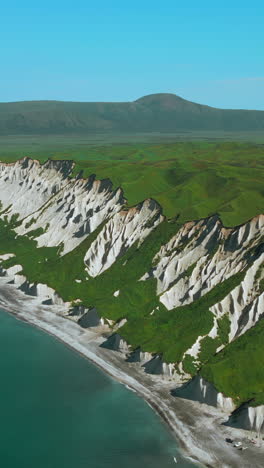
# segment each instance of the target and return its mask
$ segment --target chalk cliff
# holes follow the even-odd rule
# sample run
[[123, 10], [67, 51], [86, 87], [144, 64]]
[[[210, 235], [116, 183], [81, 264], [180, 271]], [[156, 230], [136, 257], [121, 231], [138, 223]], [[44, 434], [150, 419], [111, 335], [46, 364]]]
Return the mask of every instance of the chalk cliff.
[[[179, 309], [209, 296], [228, 280], [236, 279], [229, 289], [215, 296], [217, 301], [209, 303], [210, 326], [206, 333], [196, 334], [192, 342], [188, 342], [180, 359], [176, 362], [164, 360], [161, 352], [149, 351], [147, 342], [135, 347], [122, 337], [122, 328], [131, 322], [131, 318], [127, 320], [125, 303], [122, 316], [118, 317], [119, 322], [114, 319], [96, 311], [96, 301], [91, 297], [90, 304], [78, 305], [79, 298], [74, 296], [68, 303], [68, 316], [84, 327], [97, 326], [107, 323], [116, 327], [113, 334], [105, 342], [106, 347], [126, 354], [127, 361], [141, 366], [148, 373], [162, 375], [164, 379], [181, 379], [183, 386], [174, 392], [179, 396], [196, 399], [202, 402], [220, 407], [229, 413], [235, 410], [236, 404], [229, 396], [222, 393], [199, 375], [193, 377], [185, 361], [191, 359], [198, 372], [203, 363], [202, 352], [206, 338], [217, 344], [212, 354], [218, 353], [258, 324], [264, 316], [264, 215], [257, 216], [243, 225], [232, 228], [225, 228], [217, 215], [203, 219], [192, 221], [176, 227], [173, 235], [157, 248], [145, 270], [136, 279], [137, 286], [155, 283], [156, 297], [151, 313], [141, 312], [153, 320], [157, 314], [161, 315], [163, 310], [176, 314]], [[37, 248], [46, 247], [58, 247], [57, 257], [62, 258], [82, 244], [88, 246], [82, 250], [83, 275], [75, 280], [81, 292], [87, 283], [96, 280], [96, 288], [100, 283], [100, 278], [123, 257], [125, 266], [130, 248], [142, 249], [143, 255], [145, 243], [162, 223], [168, 223], [158, 203], [150, 198], [133, 207], [128, 207], [121, 188], [113, 188], [110, 180], [97, 180], [93, 174], [86, 180], [79, 177], [72, 177], [73, 163], [68, 161], [49, 161], [42, 165], [37, 161], [25, 158], [13, 164], [0, 163], [0, 192], [2, 229], [11, 229], [22, 242], [24, 238], [36, 241]], [[66, 303], [50, 284], [30, 282], [24, 274], [23, 266], [11, 250], [1, 252], [1, 275], [6, 275], [25, 293], [43, 298], [43, 303], [61, 304]], [[240, 413], [233, 413], [229, 420], [238, 422], [244, 427], [261, 431], [264, 426], [263, 405], [253, 407], [243, 405]], [[120, 286], [116, 275], [110, 301], [122, 301], [122, 269], [119, 270]], [[228, 324], [225, 339], [221, 330], [222, 319]], [[135, 304], [135, 317], [140, 312]]]

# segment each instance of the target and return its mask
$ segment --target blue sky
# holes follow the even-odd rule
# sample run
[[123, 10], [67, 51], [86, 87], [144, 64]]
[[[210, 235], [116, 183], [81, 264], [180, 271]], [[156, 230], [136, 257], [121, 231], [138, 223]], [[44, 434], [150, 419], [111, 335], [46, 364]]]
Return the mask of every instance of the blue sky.
[[159, 1], [137, 0], [129, 1], [109, 0], [43, 1], [40, 6], [36, 1], [6, 1], [2, 0], [0, 10], [0, 101], [47, 99], [87, 101], [130, 101], [147, 94], [159, 92], [171, 92], [190, 100], [218, 107], [264, 109], [264, 1], [259, 1], [189, 1], [167, 0]]

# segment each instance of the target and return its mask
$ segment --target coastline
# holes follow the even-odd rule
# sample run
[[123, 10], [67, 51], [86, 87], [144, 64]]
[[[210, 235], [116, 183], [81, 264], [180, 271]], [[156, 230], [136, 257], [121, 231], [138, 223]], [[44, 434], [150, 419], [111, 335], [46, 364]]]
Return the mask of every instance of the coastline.
[[170, 390], [176, 387], [175, 382], [167, 382], [160, 376], [151, 376], [145, 373], [139, 365], [125, 363], [124, 355], [120, 352], [108, 350], [99, 346], [104, 340], [103, 333], [106, 332], [106, 327], [98, 327], [94, 329], [83, 329], [78, 324], [64, 316], [66, 308], [62, 305], [47, 306], [42, 304], [40, 298], [25, 295], [13, 285], [7, 283], [7, 278], [1, 278], [0, 285], [0, 307], [17, 318], [39, 328], [53, 336], [90, 361], [113, 378], [141, 396], [160, 416], [167, 424], [177, 440], [183, 456], [197, 465], [215, 468], [253, 467], [258, 468], [263, 467], [263, 450], [256, 451], [255, 447], [250, 447], [244, 452], [239, 452], [231, 446], [225, 442], [225, 437], [244, 439], [249, 436], [249, 432], [220, 425], [227, 419], [227, 415], [215, 408], [171, 396]]

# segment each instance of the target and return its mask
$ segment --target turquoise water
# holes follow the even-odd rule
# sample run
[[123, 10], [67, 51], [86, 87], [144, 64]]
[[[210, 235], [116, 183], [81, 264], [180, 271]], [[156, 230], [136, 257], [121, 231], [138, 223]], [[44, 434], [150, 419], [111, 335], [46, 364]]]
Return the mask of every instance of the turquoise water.
[[172, 456], [177, 456], [178, 462], [177, 466], [183, 468], [195, 466], [179, 457], [175, 441], [166, 426], [143, 400], [124, 386], [116, 382], [93, 365], [52, 337], [38, 329], [17, 320], [6, 312], [0, 310], [0, 466], [4, 468], [148, 468], [166, 468], [176, 466]]

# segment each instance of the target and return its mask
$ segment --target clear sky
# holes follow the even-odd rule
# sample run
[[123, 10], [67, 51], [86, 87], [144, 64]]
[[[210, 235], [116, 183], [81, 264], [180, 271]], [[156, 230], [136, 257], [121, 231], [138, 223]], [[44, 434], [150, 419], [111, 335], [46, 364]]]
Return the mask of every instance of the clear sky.
[[239, 1], [213, 0], [159, 0], [102, 0], [92, 1], [88, 0], [62, 1], [10, 0], [1, 2], [0, 15], [0, 101], [47, 99], [87, 101], [130, 101], [147, 94], [162, 92], [174, 93], [190, 100], [218, 107], [264, 109], [264, 0]]

